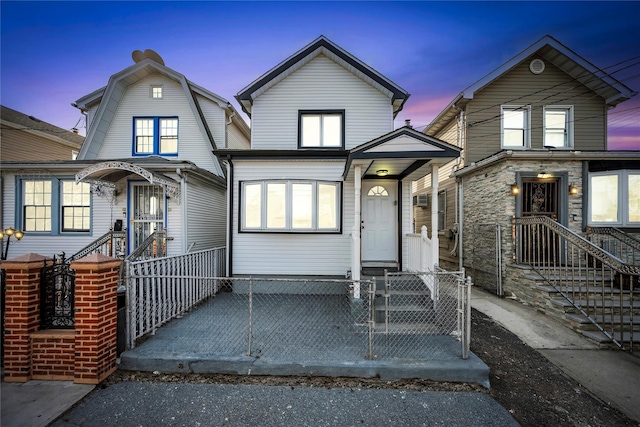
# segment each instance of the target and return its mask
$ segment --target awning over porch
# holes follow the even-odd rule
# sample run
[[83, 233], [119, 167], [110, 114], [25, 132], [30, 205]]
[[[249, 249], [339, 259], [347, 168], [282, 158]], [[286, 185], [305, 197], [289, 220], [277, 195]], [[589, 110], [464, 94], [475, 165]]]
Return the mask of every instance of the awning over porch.
[[430, 173], [432, 165], [441, 165], [459, 157], [461, 149], [438, 139], [428, 136], [409, 127], [403, 127], [394, 131], [354, 148], [350, 150], [343, 175], [343, 179], [353, 179], [354, 166], [359, 165], [362, 171], [362, 178], [385, 177], [389, 179], [405, 180], [414, 181]]
[[89, 166], [78, 172], [75, 176], [76, 183], [83, 182], [88, 182], [97, 185], [101, 185], [107, 188], [114, 188], [114, 184], [125, 177], [133, 173], [142, 177], [152, 184], [157, 184], [163, 186], [167, 194], [176, 200], [180, 200], [180, 184], [172, 179], [129, 162], [119, 161], [106, 161]]

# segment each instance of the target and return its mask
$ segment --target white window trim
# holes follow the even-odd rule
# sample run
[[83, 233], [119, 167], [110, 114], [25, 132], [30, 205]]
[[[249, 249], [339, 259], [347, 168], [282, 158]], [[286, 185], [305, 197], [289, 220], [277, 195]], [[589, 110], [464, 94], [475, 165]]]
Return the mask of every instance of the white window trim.
[[[588, 194], [587, 224], [591, 226], [601, 226], [638, 227], [640, 226], [640, 222], [629, 222], [628, 198], [627, 196], [629, 191], [628, 184], [628, 179], [629, 175], [640, 175], [640, 170], [616, 170], [614, 171], [592, 172], [588, 174], [589, 189]], [[593, 187], [591, 183], [591, 178], [598, 176], [618, 176], [618, 193], [617, 197], [618, 201], [618, 215], [619, 221], [613, 222], [595, 222], [591, 221], [592, 216], [592, 212], [593, 194], [592, 196]], [[622, 203], [625, 199], [627, 203]]]
[[[150, 90], [149, 95], [151, 99], [163, 99], [164, 95], [164, 89], [162, 84], [152, 84], [154, 85], [150, 85]], [[154, 96], [154, 89], [155, 89], [159, 87], [161, 96], [157, 97]]]
[[[304, 180], [262, 180], [258, 181], [240, 181], [241, 193], [239, 223], [239, 232], [289, 233], [320, 233], [335, 234], [341, 232], [341, 187], [340, 182], [328, 181]], [[312, 228], [292, 228], [292, 192], [293, 184], [312, 184]], [[278, 184], [285, 184], [286, 203], [285, 210], [285, 226], [278, 228], [267, 228], [267, 184]], [[318, 199], [319, 197], [318, 188], [322, 184], [336, 186], [336, 198], [335, 202], [336, 212], [336, 228], [319, 228], [318, 223], [319, 223], [318, 212], [319, 206]], [[245, 227], [244, 223], [246, 210], [246, 196], [245, 185], [260, 184], [261, 186], [260, 227]]]
[[569, 150], [573, 149], [574, 145], [574, 106], [570, 105], [548, 105], [543, 108], [543, 146], [547, 147], [546, 146], [546, 128], [547, 130], [546, 121], [546, 114], [547, 110], [561, 110], [568, 111], [567, 136], [567, 145], [562, 147], [553, 147], [553, 149], [560, 150]]
[[[531, 105], [501, 105], [501, 112], [500, 116], [501, 120], [500, 136], [501, 140], [501, 149], [518, 150], [525, 150], [531, 148]], [[519, 109], [525, 111], [524, 138], [524, 142], [523, 146], [505, 146], [504, 141], [504, 114], [505, 110], [517, 110]]]

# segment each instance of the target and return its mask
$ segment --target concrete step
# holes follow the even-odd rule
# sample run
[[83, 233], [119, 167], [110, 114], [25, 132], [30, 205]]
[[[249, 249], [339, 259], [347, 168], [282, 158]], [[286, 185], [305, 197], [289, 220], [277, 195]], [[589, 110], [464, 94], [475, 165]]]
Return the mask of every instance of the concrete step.
[[[612, 324], [617, 325], [621, 324], [626, 325], [634, 324], [634, 328], [638, 328], [640, 331], [640, 314], [626, 314], [622, 315], [616, 314], [613, 315], [609, 314], [604, 315], [600, 314], [591, 317], [598, 323], [608, 325]], [[570, 321], [582, 325], [592, 325], [592, 322], [587, 317], [580, 313], [569, 313], [564, 317]]]
[[[618, 299], [605, 299], [604, 301], [600, 299], [579, 299], [574, 301], [575, 304], [581, 307], [604, 309], [617, 309], [624, 308], [622, 309], [636, 310], [640, 309], [640, 301], [636, 300], [631, 301], [629, 300], [623, 300], [622, 302]], [[568, 308], [573, 306], [569, 301], [564, 298], [551, 298], [551, 304]]]
[[[640, 344], [640, 332], [633, 332], [633, 342], [631, 332], [626, 331], [621, 333], [617, 332], [612, 335], [616, 340], [624, 345], [632, 341], [634, 349]], [[598, 331], [582, 331], [581, 334], [595, 341], [600, 344], [612, 343], [613, 341], [601, 331], [597, 330]]]

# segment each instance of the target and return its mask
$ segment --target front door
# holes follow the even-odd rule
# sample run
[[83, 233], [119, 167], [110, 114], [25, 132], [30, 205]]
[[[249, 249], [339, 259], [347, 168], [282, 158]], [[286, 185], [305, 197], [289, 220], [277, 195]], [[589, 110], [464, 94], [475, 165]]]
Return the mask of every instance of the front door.
[[362, 188], [362, 261], [397, 262], [397, 208], [396, 183], [391, 181], [363, 181]]
[[148, 237], [155, 231], [164, 228], [164, 190], [161, 186], [144, 183], [132, 183], [131, 188], [133, 210], [131, 216], [130, 247], [130, 251], [135, 250]]
[[[558, 195], [559, 179], [540, 179], [532, 178], [530, 179], [523, 179], [522, 184], [521, 211], [523, 217], [530, 216], [547, 216], [557, 222], [559, 215], [559, 200]], [[547, 264], [559, 261], [560, 252], [559, 241], [557, 237], [553, 237], [544, 232], [541, 228], [532, 228], [527, 235], [522, 236], [522, 259], [526, 262], [532, 262], [538, 264]]]

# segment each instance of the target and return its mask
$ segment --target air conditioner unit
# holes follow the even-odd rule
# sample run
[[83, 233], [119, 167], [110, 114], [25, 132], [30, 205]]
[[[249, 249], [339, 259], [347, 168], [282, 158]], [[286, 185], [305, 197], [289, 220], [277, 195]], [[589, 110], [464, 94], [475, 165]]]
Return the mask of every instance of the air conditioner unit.
[[413, 205], [419, 207], [427, 207], [428, 205], [428, 195], [426, 194], [419, 194], [415, 196], [413, 196]]

